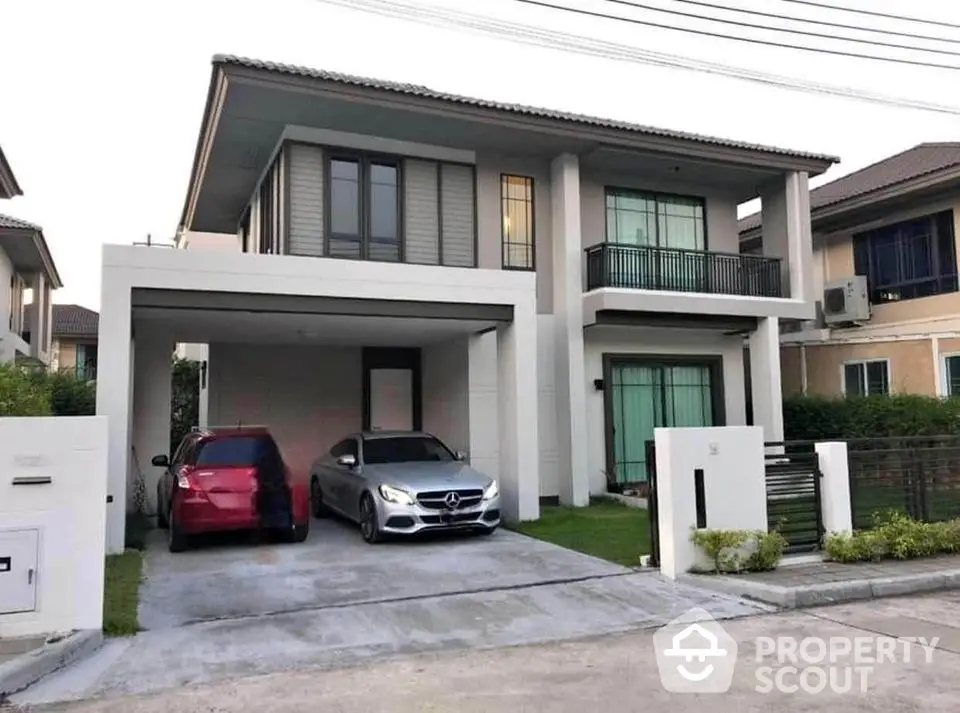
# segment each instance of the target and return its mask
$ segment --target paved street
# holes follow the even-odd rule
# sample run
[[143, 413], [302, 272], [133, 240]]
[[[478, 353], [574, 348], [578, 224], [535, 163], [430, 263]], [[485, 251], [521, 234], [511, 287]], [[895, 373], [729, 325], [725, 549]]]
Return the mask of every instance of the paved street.
[[[336, 670], [302, 670], [178, 688], [140, 696], [114, 697], [33, 709], [77, 713], [250, 713], [319, 710], [347, 713], [377, 711], [388, 713], [528, 711], [570, 713], [603, 708], [608, 711], [703, 711], [706, 704], [718, 713], [741, 711], [797, 713], [809, 711], [880, 712], [922, 711], [929, 713], [957, 711], [960, 699], [960, 593], [893, 599], [781, 614], [770, 614], [725, 621], [726, 630], [737, 639], [741, 652], [733, 688], [726, 696], [669, 694], [660, 687], [650, 629], [565, 642], [457, 653], [445, 652], [412, 656]], [[901, 637], [940, 637], [939, 647], [928, 664], [919, 645], [908, 646], [912, 661], [884, 661], [869, 673], [867, 693], [756, 693], [755, 637], [872, 637], [878, 634]], [[852, 661], [838, 658], [838, 667]]]

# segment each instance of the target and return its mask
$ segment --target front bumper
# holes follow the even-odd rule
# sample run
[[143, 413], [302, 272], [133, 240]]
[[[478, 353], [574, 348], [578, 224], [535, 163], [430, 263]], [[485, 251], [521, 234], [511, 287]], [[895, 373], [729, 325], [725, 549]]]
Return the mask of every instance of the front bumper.
[[378, 510], [378, 521], [383, 532], [395, 534], [414, 534], [429, 531], [476, 530], [492, 530], [500, 525], [500, 495], [473, 506], [449, 510], [442, 510], [425, 507], [417, 502], [412, 505], [405, 505], [386, 501], [378, 494], [374, 497]]

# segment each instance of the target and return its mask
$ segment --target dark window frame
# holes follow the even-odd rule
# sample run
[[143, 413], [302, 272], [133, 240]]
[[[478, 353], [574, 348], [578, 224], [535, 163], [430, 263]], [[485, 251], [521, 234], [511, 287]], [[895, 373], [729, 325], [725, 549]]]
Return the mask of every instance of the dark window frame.
[[[339, 259], [349, 259], [378, 262], [395, 263], [406, 263], [406, 240], [404, 220], [404, 204], [405, 198], [403, 157], [382, 153], [358, 151], [333, 147], [326, 147], [323, 152], [324, 170], [323, 190], [324, 194], [324, 256]], [[393, 167], [397, 173], [396, 196], [397, 244], [397, 260], [370, 257], [370, 243], [383, 242], [373, 238], [371, 230], [371, 170], [372, 165], [384, 165]], [[357, 163], [358, 167], [358, 221], [359, 235], [332, 234], [332, 164], [337, 161]], [[331, 238], [347, 240], [357, 238], [360, 244], [359, 255], [355, 256], [332, 255], [330, 251]]]
[[[631, 244], [612, 241], [608, 239], [610, 232], [608, 198], [617, 193], [652, 199], [657, 203], [657, 210], [656, 215], [659, 219], [659, 200], [681, 199], [698, 203], [702, 212], [702, 221], [703, 247], [696, 252], [709, 251], [709, 238], [706, 197], [688, 194], [654, 191], [644, 189], [613, 185], [605, 185], [604, 190], [604, 233], [602, 242], [616, 244]], [[649, 247], [659, 249], [679, 249], [662, 244], [660, 238], [660, 219], [656, 221], [657, 234], [655, 243]]]
[[[869, 300], [873, 304], [883, 304], [958, 292], [959, 287], [953, 210], [949, 209], [900, 221], [853, 234], [854, 273], [867, 276]], [[929, 253], [930, 275], [911, 278], [907, 273], [917, 270], [916, 262], [908, 264], [907, 260], [921, 244], [924, 240]], [[896, 280], [880, 282], [882, 270], [892, 268], [898, 273]], [[893, 262], [881, 268], [880, 261], [885, 257], [887, 262], [891, 262], [889, 255], [885, 256], [880, 252], [884, 247], [880, 241], [890, 241], [886, 247], [894, 256]], [[917, 228], [925, 224], [926, 231], [921, 234]], [[907, 234], [912, 229], [914, 234]]]
[[[942, 396], [949, 397], [960, 396], [960, 353], [953, 352], [949, 353], [941, 354], [942, 393]], [[951, 365], [952, 360], [957, 362], [957, 372], [956, 376], [951, 375], [952, 370]], [[953, 381], [956, 381], [957, 389], [952, 388]]]
[[[533, 177], [519, 174], [501, 173], [500, 178], [501, 247], [501, 266], [503, 270], [536, 271], [536, 201], [535, 197], [536, 183]], [[522, 202], [526, 204], [528, 214], [527, 221], [529, 228], [529, 241], [521, 242], [508, 240], [506, 225], [507, 205], [509, 201]], [[508, 197], [509, 179], [520, 179], [526, 182], [529, 194], [529, 198], [522, 201]], [[529, 265], [518, 265], [510, 264], [508, 257], [510, 253], [510, 246], [522, 246], [529, 249]]]
[[[844, 396], [889, 395], [892, 391], [891, 366], [889, 358], [870, 358], [866, 359], [857, 359], [845, 361], [841, 364], [842, 392]], [[871, 379], [869, 367], [881, 363], [884, 367], [884, 372], [881, 381], [883, 385], [883, 391], [871, 390]], [[858, 385], [855, 393], [851, 392], [847, 371], [851, 367], [858, 369], [857, 379]]]

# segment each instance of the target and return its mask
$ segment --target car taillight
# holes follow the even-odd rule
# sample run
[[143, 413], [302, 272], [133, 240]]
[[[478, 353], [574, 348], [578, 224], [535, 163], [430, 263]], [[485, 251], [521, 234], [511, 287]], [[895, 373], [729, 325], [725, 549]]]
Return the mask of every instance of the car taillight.
[[180, 469], [178, 476], [178, 488], [185, 490], [199, 490], [199, 487], [190, 476], [190, 471], [186, 466]]

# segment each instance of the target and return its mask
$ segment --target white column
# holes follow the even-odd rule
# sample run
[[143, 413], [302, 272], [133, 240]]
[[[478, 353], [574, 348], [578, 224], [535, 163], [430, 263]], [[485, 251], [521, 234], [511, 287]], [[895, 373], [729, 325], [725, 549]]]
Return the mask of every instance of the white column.
[[45, 300], [48, 294], [45, 288], [46, 279], [42, 272], [38, 272], [31, 277], [30, 286], [32, 293], [32, 302], [28, 309], [27, 324], [30, 334], [30, 356], [45, 361], [46, 351], [45, 346], [46, 342], [45, 315], [47, 311], [47, 306]]
[[779, 330], [779, 318], [771, 317], [759, 320], [757, 329], [749, 336], [749, 350], [753, 417], [753, 424], [763, 427], [765, 442], [782, 442], [784, 437]]
[[466, 350], [467, 368], [468, 416], [469, 444], [468, 451], [471, 465], [491, 477], [498, 478], [500, 470], [498, 380], [498, 343], [496, 330], [469, 336]]
[[824, 442], [815, 444], [815, 450], [818, 456], [820, 470], [822, 475], [821, 484], [821, 510], [824, 529], [826, 533], [849, 533], [853, 529], [847, 446], [846, 442]]
[[810, 303], [812, 311], [815, 299], [813, 273], [813, 258], [808, 181], [808, 173], [795, 171], [786, 173], [781, 180], [771, 183], [761, 194], [763, 253], [768, 256], [779, 257], [784, 261], [782, 273], [785, 289], [785, 296]]
[[555, 384], [556, 394], [559, 494], [561, 502], [568, 505], [583, 506], [589, 504], [589, 476], [586, 431], [586, 379], [584, 362], [582, 273], [583, 247], [581, 236], [581, 212], [579, 163], [576, 155], [564, 154], [553, 160], [551, 169], [552, 234], [553, 240], [553, 299], [555, 334]]
[[[498, 375], [497, 391], [499, 430], [499, 477], [504, 518], [512, 521], [537, 519], [539, 515], [539, 453], [537, 419], [538, 401], [536, 336], [537, 332], [535, 296], [531, 295], [524, 303], [515, 305], [513, 322], [499, 325], [497, 329], [497, 353]], [[471, 431], [475, 425], [471, 417]]]
[[[132, 501], [127, 509], [132, 511], [141, 505], [144, 513], [152, 515], [156, 512], [156, 488], [162, 469], [151, 466], [151, 459], [156, 455], [164, 454], [170, 456], [170, 436], [172, 373], [172, 355], [176, 345], [172, 339], [138, 330], [135, 340], [132, 434], [133, 454], [131, 486], [136, 486], [142, 477], [144, 490], [142, 503]], [[131, 495], [136, 496], [136, 490], [132, 488]]]
[[131, 339], [131, 287], [105, 265], [101, 277], [101, 302], [98, 339], [97, 415], [108, 416], [108, 464], [107, 505], [106, 548], [109, 554], [122, 552], [124, 548], [125, 526], [132, 406], [132, 373], [133, 351]]

